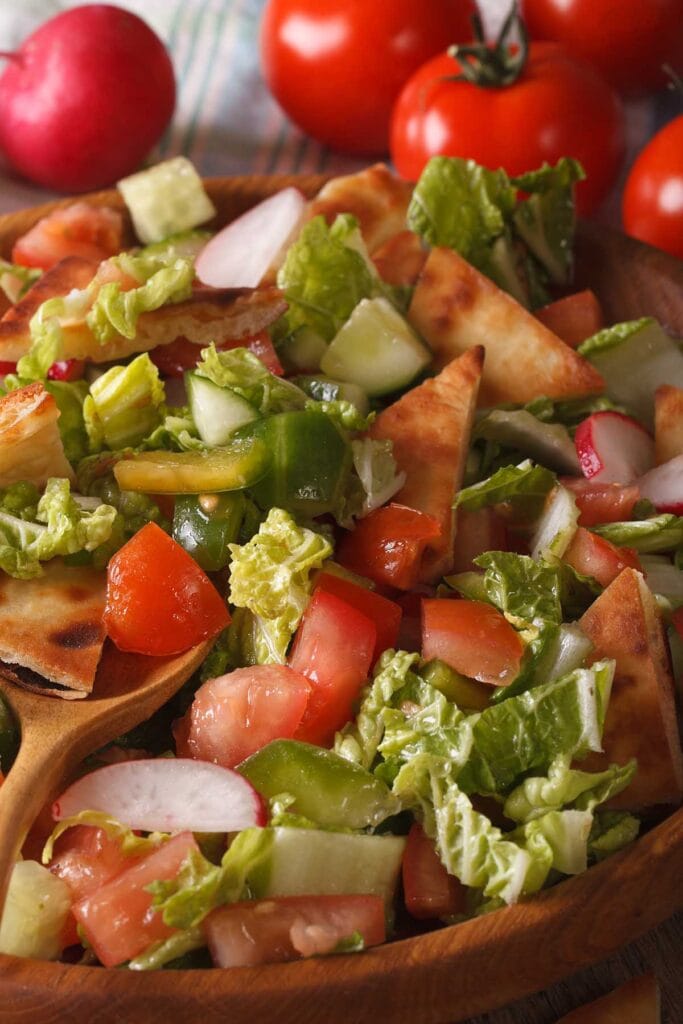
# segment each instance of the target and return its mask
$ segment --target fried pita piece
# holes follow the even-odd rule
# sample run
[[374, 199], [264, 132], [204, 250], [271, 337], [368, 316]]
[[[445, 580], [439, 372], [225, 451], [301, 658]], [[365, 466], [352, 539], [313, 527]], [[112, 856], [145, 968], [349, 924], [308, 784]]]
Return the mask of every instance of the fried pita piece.
[[656, 464], [661, 464], [683, 454], [683, 389], [668, 385], [660, 385], [655, 392], [655, 448]]
[[354, 174], [334, 178], [327, 182], [309, 205], [309, 216], [323, 215], [328, 223], [332, 223], [338, 214], [350, 213], [357, 218], [367, 249], [371, 253], [392, 236], [406, 227], [406, 215], [413, 189], [413, 185], [398, 178], [383, 164], [378, 163]]
[[372, 259], [381, 279], [392, 286], [405, 287], [410, 287], [414, 286], [422, 270], [428, 255], [418, 235], [411, 231], [405, 230], [391, 237], [372, 253]]
[[31, 342], [29, 330], [30, 321], [41, 304], [49, 299], [66, 295], [74, 289], [83, 290], [89, 285], [96, 273], [99, 265], [96, 261], [79, 257], [69, 257], [56, 264], [42, 275], [19, 302], [7, 311], [0, 322], [0, 361], [16, 361], [28, 352]]
[[616, 662], [615, 676], [603, 733], [603, 753], [589, 755], [581, 764], [582, 769], [603, 770], [611, 763], [624, 764], [632, 758], [637, 758], [638, 770], [631, 784], [610, 802], [609, 807], [632, 810], [679, 802], [683, 793], [683, 759], [676, 717], [674, 689], [662, 620], [656, 602], [641, 573], [627, 567], [603, 592], [582, 616], [580, 626], [595, 645], [590, 659], [614, 658]]
[[393, 500], [398, 503], [434, 515], [442, 526], [442, 535], [428, 544], [422, 560], [420, 580], [426, 583], [433, 582], [452, 569], [456, 519], [452, 504], [462, 482], [484, 358], [484, 349], [477, 346], [451, 362], [435, 377], [412, 389], [378, 415], [369, 432], [372, 438], [392, 440], [397, 467], [406, 473], [406, 482]]
[[486, 362], [479, 397], [479, 405], [486, 407], [506, 402], [523, 403], [542, 395], [554, 398], [567, 398], [602, 392], [605, 387], [603, 379], [590, 364], [563, 342], [515, 300], [473, 267], [453, 250], [437, 246], [431, 251], [415, 289], [408, 313], [408, 320], [434, 351], [436, 368], [441, 368], [462, 352], [478, 344], [486, 348]]
[[65, 566], [59, 558], [45, 564], [43, 576], [27, 580], [18, 580], [0, 572], [0, 674], [23, 687], [37, 692], [57, 695], [69, 699], [85, 697], [92, 689], [105, 638], [103, 619], [106, 591], [106, 574], [88, 567]]
[[598, 999], [588, 1004], [579, 1007], [559, 1020], [556, 1024], [660, 1024], [660, 995], [657, 980], [652, 972], [634, 978]]
[[[63, 345], [62, 358], [87, 359], [97, 363], [113, 361], [163, 345], [182, 337], [203, 347], [213, 342], [219, 343], [229, 340], [241, 340], [259, 332], [274, 322], [287, 308], [286, 300], [276, 288], [270, 287], [243, 294], [230, 291], [199, 289], [187, 300], [141, 314], [138, 320], [136, 336], [132, 339], [117, 334], [103, 345], [97, 340], [84, 320], [62, 325]], [[9, 321], [0, 322], [0, 359], [5, 358], [4, 351], [13, 353], [6, 358], [16, 359], [27, 353], [31, 345], [30, 322], [33, 312], [28, 310], [22, 320], [13, 319], [11, 340], [8, 332], [2, 335], [2, 326], [9, 327]]]
[[41, 488], [50, 477], [66, 477], [75, 483], [75, 476], [65, 454], [57, 423], [60, 413], [54, 398], [41, 383], [37, 382], [12, 392], [0, 398], [0, 487], [6, 487], [19, 481], [28, 481]]

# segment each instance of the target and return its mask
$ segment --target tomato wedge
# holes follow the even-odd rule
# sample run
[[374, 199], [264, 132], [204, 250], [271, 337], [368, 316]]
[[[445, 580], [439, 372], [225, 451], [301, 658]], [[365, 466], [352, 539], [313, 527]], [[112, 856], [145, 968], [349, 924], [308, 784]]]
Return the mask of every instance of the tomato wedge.
[[501, 613], [491, 605], [478, 601], [444, 598], [435, 598], [422, 601], [422, 652], [425, 659], [439, 658], [457, 671], [476, 680], [497, 686], [505, 686], [512, 682], [519, 673], [524, 647], [519, 635]]
[[121, 251], [123, 223], [121, 213], [106, 206], [97, 207], [85, 202], [77, 202], [58, 210], [39, 220], [28, 232], [17, 239], [12, 250], [12, 261], [25, 266], [36, 267], [46, 270], [64, 258], [74, 256], [101, 261]]
[[581, 574], [591, 576], [603, 587], [607, 587], [627, 566], [642, 572], [642, 566], [634, 549], [616, 546], [606, 539], [582, 527], [579, 527], [564, 555], [563, 560]]
[[354, 530], [346, 534], [340, 542], [336, 557], [341, 564], [352, 571], [368, 577], [378, 584], [408, 591], [417, 583], [422, 555], [428, 542], [441, 536], [441, 528], [436, 518], [429, 514], [393, 503], [378, 508], [357, 523]]
[[230, 617], [226, 605], [206, 575], [186, 552], [154, 523], [148, 523], [116, 553], [109, 563], [107, 573], [107, 591], [104, 621], [108, 634], [119, 649], [149, 655], [161, 656], [174, 654], [188, 649], [203, 640], [215, 636], [230, 623]]
[[200, 851], [191, 833], [183, 831], [81, 900], [73, 906], [73, 913], [102, 964], [107, 967], [116, 966], [136, 956], [154, 942], [167, 938], [174, 930], [165, 924], [161, 914], [151, 911], [152, 896], [145, 888], [153, 882], [169, 880], [176, 877], [189, 852]]
[[285, 665], [257, 665], [238, 669], [205, 683], [200, 687], [186, 716], [174, 729], [178, 756], [214, 762], [228, 768], [232, 768], [273, 740], [293, 737], [303, 717], [311, 692], [311, 685], [305, 677]]
[[427, 919], [449, 916], [465, 911], [466, 889], [455, 876], [450, 875], [438, 856], [433, 841], [427, 836], [419, 823], [414, 822], [409, 832], [402, 863], [402, 875], [405, 907], [414, 918]]
[[289, 666], [307, 677], [313, 688], [304, 716], [294, 738], [324, 746], [333, 740], [335, 732], [348, 722], [352, 715], [353, 704], [369, 674], [376, 645], [377, 632], [373, 621], [360, 611], [333, 594], [318, 589], [310, 601], [298, 630], [289, 659]]
[[535, 317], [571, 347], [575, 349], [584, 341], [603, 328], [604, 322], [601, 306], [596, 296], [589, 288], [555, 301], [535, 311]]
[[627, 520], [631, 517], [634, 508], [640, 496], [638, 484], [623, 485], [614, 483], [596, 483], [584, 478], [569, 477], [561, 479], [561, 483], [573, 493], [579, 513], [579, 526], [588, 527], [596, 525]]
[[302, 895], [236, 903], [215, 910], [202, 922], [214, 963], [220, 967], [234, 967], [286, 961], [333, 952], [343, 940], [360, 932], [366, 947], [382, 943], [385, 939], [385, 910], [382, 898], [375, 895]]
[[377, 593], [336, 574], [321, 571], [316, 578], [315, 589], [335, 595], [368, 617], [375, 625], [377, 635], [373, 657], [373, 664], [383, 651], [396, 646], [398, 638], [402, 614], [402, 609], [397, 603]]

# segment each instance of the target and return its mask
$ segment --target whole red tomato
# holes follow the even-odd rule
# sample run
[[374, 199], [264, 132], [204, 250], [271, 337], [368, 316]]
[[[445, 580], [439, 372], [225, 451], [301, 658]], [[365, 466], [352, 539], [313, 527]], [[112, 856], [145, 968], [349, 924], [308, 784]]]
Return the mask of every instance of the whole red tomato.
[[262, 70], [269, 88], [288, 116], [306, 133], [335, 149], [372, 156], [384, 153], [388, 150], [388, 129], [393, 102], [411, 73], [430, 57], [451, 44], [472, 39], [470, 19], [477, 9], [473, 0], [340, 0], [267, 0], [260, 36]]
[[522, 14], [532, 38], [558, 41], [573, 56], [584, 60], [594, 66], [607, 81], [624, 92], [635, 93], [660, 88], [667, 82], [661, 65], [668, 64], [680, 71], [683, 66], [683, 0], [522, 0]]
[[622, 205], [622, 221], [626, 233], [683, 259], [683, 115], [679, 115], [656, 134], [639, 154], [629, 173], [624, 191]]
[[472, 159], [490, 168], [502, 167], [513, 176], [568, 155], [581, 161], [588, 178], [577, 186], [578, 210], [587, 215], [606, 196], [618, 173], [624, 150], [623, 112], [617, 95], [590, 67], [575, 62], [555, 43], [527, 43], [523, 32], [519, 49], [506, 42], [516, 21], [509, 18], [495, 47], [480, 45], [458, 49], [460, 58], [444, 53], [427, 62], [406, 83], [395, 105], [391, 127], [391, 156], [400, 175], [415, 181], [431, 156], [438, 154]]

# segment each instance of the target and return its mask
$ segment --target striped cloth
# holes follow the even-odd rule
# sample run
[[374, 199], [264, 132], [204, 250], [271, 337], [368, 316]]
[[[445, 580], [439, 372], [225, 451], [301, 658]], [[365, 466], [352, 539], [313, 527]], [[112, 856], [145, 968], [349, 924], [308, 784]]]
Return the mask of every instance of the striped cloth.
[[[367, 163], [329, 150], [303, 135], [290, 123], [269, 94], [260, 73], [258, 57], [258, 25], [265, 0], [116, 0], [117, 4], [142, 16], [167, 44], [176, 71], [178, 90], [177, 108], [171, 126], [150, 157], [150, 162], [180, 153], [187, 155], [204, 175], [229, 175], [250, 173], [349, 172]], [[11, 49], [47, 18], [68, 7], [78, 6], [84, 0], [0, 0], [0, 49]], [[653, 131], [675, 113], [673, 100], [665, 95], [628, 105], [629, 154], [631, 158]], [[17, 180], [0, 163], [0, 213], [46, 201], [55, 195]], [[479, 0], [490, 32], [494, 31], [509, 6], [509, 0]], [[618, 188], [602, 212], [603, 218], [618, 223]]]

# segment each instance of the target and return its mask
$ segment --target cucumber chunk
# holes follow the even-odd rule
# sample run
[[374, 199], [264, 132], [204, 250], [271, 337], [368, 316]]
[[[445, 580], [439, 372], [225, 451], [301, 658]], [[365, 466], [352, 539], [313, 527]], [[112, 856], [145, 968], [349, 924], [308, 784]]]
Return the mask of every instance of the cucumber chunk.
[[431, 354], [406, 321], [384, 297], [363, 299], [329, 345], [320, 362], [323, 373], [332, 378], [357, 384], [370, 396], [386, 394], [409, 385], [419, 373], [430, 364]]
[[258, 410], [249, 402], [231, 388], [220, 387], [207, 378], [188, 371], [185, 375], [185, 385], [191, 412], [200, 437], [208, 445], [212, 447], [224, 445], [236, 430], [260, 417]]
[[174, 234], [193, 228], [215, 217], [216, 210], [204, 189], [202, 182], [193, 165], [186, 157], [178, 156], [118, 181], [117, 186], [129, 210], [136, 234], [143, 243], [159, 242]]
[[118, 484], [122, 489], [146, 493], [199, 494], [243, 489], [256, 483], [268, 470], [272, 458], [266, 444], [258, 438], [234, 440], [229, 445], [206, 452], [185, 452], [155, 451], [143, 452], [121, 460], [114, 466], [114, 473]]

